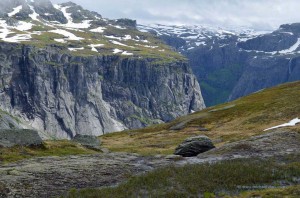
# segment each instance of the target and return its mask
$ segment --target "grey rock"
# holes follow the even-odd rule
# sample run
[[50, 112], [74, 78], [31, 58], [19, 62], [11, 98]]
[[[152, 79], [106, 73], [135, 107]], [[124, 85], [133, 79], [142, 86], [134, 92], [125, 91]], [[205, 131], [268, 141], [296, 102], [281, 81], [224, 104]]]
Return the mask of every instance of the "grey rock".
[[79, 143], [85, 147], [89, 148], [90, 149], [99, 150], [101, 149], [100, 146], [101, 143], [99, 138], [95, 136], [83, 135], [79, 135], [81, 134], [77, 135], [71, 140], [78, 143]]
[[300, 133], [292, 129], [284, 128], [278, 128], [280, 129], [275, 129], [268, 133], [251, 137], [246, 139], [235, 142], [229, 143], [217, 148], [204, 153], [197, 156], [197, 158], [205, 158], [209, 156], [212, 156], [230, 159], [237, 158], [254, 158], [259, 157], [263, 158], [273, 156], [275, 155], [280, 156], [284, 156], [290, 154], [295, 154], [295, 155], [299, 153], [300, 146], [299, 141], [300, 143]]
[[169, 128], [171, 130], [180, 130], [184, 129], [187, 123], [187, 121], [182, 121], [184, 122], [181, 122]]
[[205, 152], [214, 148], [216, 148], [215, 147], [210, 139], [206, 136], [195, 136], [197, 137], [192, 137], [188, 138], [178, 146], [175, 150], [175, 155], [180, 155], [184, 157], [191, 157], [196, 156], [201, 153]]
[[11, 130], [0, 130], [0, 147], [5, 147], [22, 146], [38, 146], [42, 144], [43, 142], [37, 131], [26, 129], [15, 129]]
[[143, 127], [156, 123], [167, 122], [174, 118], [205, 108], [199, 85], [189, 66], [186, 62], [176, 62], [163, 65], [156, 65], [153, 59], [124, 58], [114, 55], [82, 57], [61, 53], [61, 48], [54, 46], [41, 49], [24, 45], [5, 43], [0, 43], [0, 50], [0, 73], [3, 77], [0, 83], [0, 107], [15, 116], [20, 117], [29, 122], [31, 126], [42, 132], [48, 133], [51, 137], [72, 139], [76, 134], [99, 136], [111, 132]]

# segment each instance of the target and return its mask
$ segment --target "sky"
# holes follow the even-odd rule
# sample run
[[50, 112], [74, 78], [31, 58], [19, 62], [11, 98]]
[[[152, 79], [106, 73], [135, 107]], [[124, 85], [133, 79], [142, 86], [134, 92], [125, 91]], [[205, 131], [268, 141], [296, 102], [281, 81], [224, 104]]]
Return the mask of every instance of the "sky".
[[[184, 24], [189, 25], [209, 25], [221, 27], [247, 27], [259, 30], [272, 30], [277, 28], [282, 24], [300, 22], [300, 0], [71, 0], [72, 1], [90, 10], [96, 11], [104, 17], [112, 19], [125, 18], [135, 19], [140, 24], [149, 24], [156, 23], [172, 25], [180, 25]], [[58, 3], [65, 2], [70, 0], [51, 0], [54, 3]]]

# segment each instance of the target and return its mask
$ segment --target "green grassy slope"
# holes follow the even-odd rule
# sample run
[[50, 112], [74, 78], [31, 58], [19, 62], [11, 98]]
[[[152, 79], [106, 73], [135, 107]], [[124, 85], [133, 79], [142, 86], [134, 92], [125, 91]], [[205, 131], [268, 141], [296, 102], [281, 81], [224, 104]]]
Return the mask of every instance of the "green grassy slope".
[[0, 164], [7, 163], [15, 162], [18, 161], [35, 157], [56, 156], [80, 155], [88, 154], [92, 154], [99, 153], [99, 152], [92, 150], [88, 149], [77, 143], [71, 141], [65, 140], [56, 140], [54, 141], [45, 141], [42, 145], [38, 146], [32, 146], [34, 147], [28, 146], [17, 146], [10, 148], [1, 148], [0, 146]]
[[[285, 123], [299, 116], [300, 108], [300, 82], [294, 82], [261, 91], [235, 101], [212, 107], [196, 113], [179, 118], [169, 123], [157, 125], [142, 129], [126, 131], [118, 133], [114, 133], [106, 135], [101, 138], [103, 142], [103, 146], [113, 151], [135, 152], [146, 155], [165, 154], [172, 154], [176, 146], [187, 137], [198, 135], [206, 135], [213, 140], [217, 147], [229, 142], [244, 139], [251, 136], [264, 133], [264, 129], [281, 124]], [[294, 127], [299, 129], [299, 126]]]
[[[98, 189], [71, 190], [68, 197], [79, 198], [87, 197], [104, 198], [112, 197], [116, 198], [135, 197], [169, 197], [171, 198], [178, 197], [182, 198], [187, 197], [203, 197], [207, 198], [226, 197], [238, 197], [242, 198], [263, 197], [284, 197], [299, 197], [300, 191], [295, 178], [300, 178], [300, 155], [290, 155], [283, 159], [272, 159], [264, 160], [256, 159], [236, 160], [221, 162], [214, 164], [190, 165], [182, 167], [170, 167], [159, 169], [145, 175], [131, 178], [128, 182], [117, 186], [119, 187]], [[274, 188], [282, 186], [283, 182], [291, 187], [258, 191], [269, 186]], [[257, 191], [248, 191], [252, 189]], [[285, 163], [280, 162], [285, 161]]]

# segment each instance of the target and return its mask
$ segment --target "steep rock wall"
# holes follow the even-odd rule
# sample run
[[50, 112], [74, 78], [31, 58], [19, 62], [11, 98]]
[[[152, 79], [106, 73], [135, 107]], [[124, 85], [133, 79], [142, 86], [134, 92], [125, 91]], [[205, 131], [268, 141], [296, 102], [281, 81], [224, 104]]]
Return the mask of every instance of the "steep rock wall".
[[114, 55], [102, 56], [73, 56], [56, 46], [40, 49], [27, 45], [0, 43], [0, 108], [26, 120], [30, 125], [52, 137], [63, 138], [71, 138], [78, 134], [99, 135], [128, 128], [140, 128], [155, 123], [169, 121], [177, 117], [205, 107], [201, 94], [199, 85], [195, 77], [192, 73], [187, 63], [183, 62], [169, 63], [156, 62], [155, 60], [137, 57], [128, 58]]

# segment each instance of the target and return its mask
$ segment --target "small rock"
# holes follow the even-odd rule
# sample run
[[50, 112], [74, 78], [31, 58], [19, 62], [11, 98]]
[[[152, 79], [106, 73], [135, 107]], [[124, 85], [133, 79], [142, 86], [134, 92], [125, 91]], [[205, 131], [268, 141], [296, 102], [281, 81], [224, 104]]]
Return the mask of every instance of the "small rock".
[[198, 127], [198, 130], [201, 131], [209, 131], [209, 130], [203, 127]]
[[175, 161], [183, 159], [181, 156], [177, 155], [169, 155], [165, 157], [167, 160], [174, 160]]
[[105, 148], [101, 148], [101, 151], [105, 154], [106, 154], [110, 153], [109, 149]]
[[90, 149], [97, 150], [101, 151], [100, 145], [101, 143], [98, 137], [96, 136], [82, 135], [78, 134], [71, 140], [73, 141], [81, 144], [81, 145]]
[[196, 156], [201, 153], [205, 152], [214, 148], [216, 148], [215, 147], [210, 139], [206, 136], [197, 136], [195, 137], [191, 137], [187, 139], [182, 143], [175, 149], [175, 155], [180, 155], [184, 157], [191, 157]]
[[185, 128], [186, 122], [182, 122], [178, 124], [171, 127], [170, 126], [170, 130], [181, 130]]

